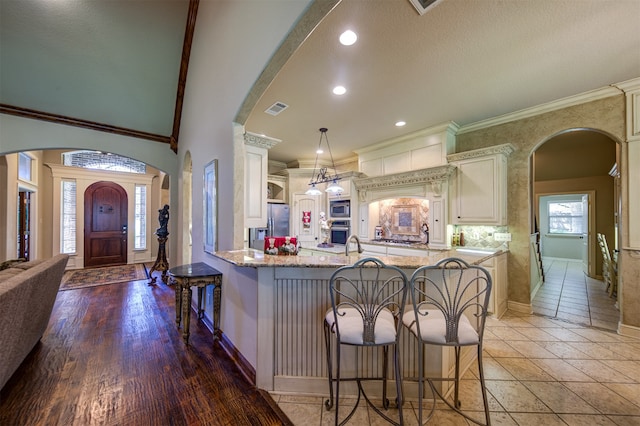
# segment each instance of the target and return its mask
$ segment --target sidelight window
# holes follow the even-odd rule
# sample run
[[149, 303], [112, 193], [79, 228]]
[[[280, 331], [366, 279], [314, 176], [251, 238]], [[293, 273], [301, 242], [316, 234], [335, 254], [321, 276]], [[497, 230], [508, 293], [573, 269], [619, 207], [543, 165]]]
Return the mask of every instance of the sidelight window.
[[135, 185], [135, 203], [134, 226], [134, 249], [146, 249], [146, 239], [147, 235], [146, 228], [146, 185]]
[[75, 180], [62, 180], [62, 193], [61, 236], [61, 253], [72, 254], [76, 252], [76, 224], [77, 220], [76, 215], [76, 184]]

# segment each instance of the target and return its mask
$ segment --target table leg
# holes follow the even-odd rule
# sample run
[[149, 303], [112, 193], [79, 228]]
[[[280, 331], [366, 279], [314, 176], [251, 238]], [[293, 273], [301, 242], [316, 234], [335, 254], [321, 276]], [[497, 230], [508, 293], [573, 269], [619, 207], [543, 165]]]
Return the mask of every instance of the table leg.
[[205, 288], [199, 286], [197, 290], [198, 292], [197, 318], [201, 320], [204, 316], [203, 300], [204, 292]]
[[213, 292], [214, 290], [214, 300], [213, 313], [214, 317], [213, 322], [214, 333], [213, 334], [215, 340], [218, 336], [218, 333], [220, 329], [220, 317], [221, 295], [221, 285], [214, 285]]
[[181, 318], [182, 300], [182, 281], [180, 280], [176, 280], [175, 289], [175, 298], [176, 320], [176, 327], [180, 327]]
[[191, 287], [187, 286], [182, 289], [182, 309], [183, 339], [186, 345], [188, 344], [190, 323], [190, 313], [192, 294]]

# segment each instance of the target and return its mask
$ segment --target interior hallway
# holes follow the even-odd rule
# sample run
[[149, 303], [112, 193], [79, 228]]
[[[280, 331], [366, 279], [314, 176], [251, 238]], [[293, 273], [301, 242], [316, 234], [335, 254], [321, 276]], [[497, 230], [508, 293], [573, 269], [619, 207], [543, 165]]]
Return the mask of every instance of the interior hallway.
[[561, 259], [543, 258], [543, 265], [545, 273], [545, 281], [536, 294], [532, 302], [534, 313], [565, 320], [575, 323], [616, 331], [617, 330], [620, 312], [616, 307], [616, 299], [610, 297], [603, 281], [590, 278], [583, 273], [581, 261]]

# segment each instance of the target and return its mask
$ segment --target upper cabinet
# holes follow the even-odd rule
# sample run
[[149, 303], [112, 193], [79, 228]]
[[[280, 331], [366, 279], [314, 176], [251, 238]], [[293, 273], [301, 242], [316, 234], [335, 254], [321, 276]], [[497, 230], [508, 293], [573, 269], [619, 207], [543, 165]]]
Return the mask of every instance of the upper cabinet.
[[640, 223], [637, 219], [640, 215], [640, 193], [635, 185], [640, 181], [640, 79], [635, 79], [619, 86], [626, 92], [627, 113], [626, 122], [627, 123], [626, 134], [628, 155], [627, 170], [627, 181], [622, 183], [628, 197], [628, 209], [626, 222], [628, 229], [628, 246], [622, 238], [623, 247], [636, 250], [640, 250]]
[[244, 168], [245, 172], [244, 186], [245, 190], [245, 220], [244, 226], [250, 228], [266, 226], [267, 220], [267, 191], [268, 151], [271, 147], [280, 142], [279, 140], [257, 135], [248, 132], [244, 134], [245, 142]]
[[447, 165], [447, 154], [455, 152], [455, 134], [459, 127], [456, 123], [451, 122], [389, 140], [355, 151], [358, 156], [359, 171], [370, 177], [381, 176]]
[[451, 214], [450, 223], [454, 224], [477, 225], [507, 225], [507, 157], [515, 150], [510, 143], [493, 147], [454, 154], [447, 156], [450, 163], [456, 166], [457, 170], [453, 177], [450, 188]]

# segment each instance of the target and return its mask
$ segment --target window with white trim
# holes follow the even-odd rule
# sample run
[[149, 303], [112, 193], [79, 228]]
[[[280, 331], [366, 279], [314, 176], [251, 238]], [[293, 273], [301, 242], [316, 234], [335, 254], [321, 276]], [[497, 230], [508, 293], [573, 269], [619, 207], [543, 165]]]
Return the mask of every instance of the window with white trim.
[[147, 235], [146, 228], [146, 185], [135, 185], [135, 202], [134, 225], [134, 249], [141, 250], [146, 248], [146, 239]]
[[62, 200], [61, 204], [62, 208], [61, 221], [61, 252], [67, 254], [72, 254], [76, 252], [76, 224], [77, 220], [76, 215], [76, 184], [75, 180], [62, 180], [61, 196]]
[[581, 234], [585, 232], [584, 225], [584, 220], [583, 203], [580, 201], [566, 201], [562, 202], [548, 202], [549, 234]]
[[23, 181], [32, 182], [32, 167], [33, 159], [28, 155], [24, 153], [19, 153], [18, 158], [18, 178]]

